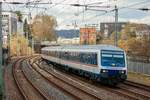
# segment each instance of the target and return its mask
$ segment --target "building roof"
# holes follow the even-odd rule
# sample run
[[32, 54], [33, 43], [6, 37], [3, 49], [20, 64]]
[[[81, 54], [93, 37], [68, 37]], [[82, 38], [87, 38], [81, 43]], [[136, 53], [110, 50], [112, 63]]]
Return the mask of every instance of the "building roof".
[[[115, 22], [102, 22], [99, 24], [115, 24]], [[129, 22], [118, 22], [118, 24], [127, 24]]]
[[68, 46], [61, 46], [47, 47], [41, 49], [44, 50], [63, 50], [61, 49], [66, 50], [112, 50], [125, 51], [120, 48], [112, 45], [80, 45], [76, 46], [70, 45], [66, 45]]

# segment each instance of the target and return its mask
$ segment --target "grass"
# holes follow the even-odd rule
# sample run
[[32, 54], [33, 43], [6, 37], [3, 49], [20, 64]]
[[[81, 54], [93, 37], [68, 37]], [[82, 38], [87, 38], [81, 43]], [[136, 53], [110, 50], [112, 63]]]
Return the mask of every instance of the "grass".
[[136, 82], [143, 84], [150, 85], [150, 75], [143, 74], [139, 73], [132, 72], [128, 72], [128, 80]]

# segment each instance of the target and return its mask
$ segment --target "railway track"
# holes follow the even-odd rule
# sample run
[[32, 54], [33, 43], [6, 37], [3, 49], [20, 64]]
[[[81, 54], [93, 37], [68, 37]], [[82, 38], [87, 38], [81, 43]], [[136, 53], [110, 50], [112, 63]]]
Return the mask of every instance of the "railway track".
[[[125, 83], [120, 85], [116, 87], [115, 88], [101, 85], [98, 83], [94, 83], [95, 86], [101, 89], [105, 89], [106, 90], [117, 94], [126, 98], [136, 100], [150, 100], [150, 94], [149, 90], [150, 88], [146, 86], [139, 84], [138, 84], [131, 82], [128, 81], [126, 82]], [[88, 80], [82, 78], [82, 79], [75, 75], [73, 75], [72, 79], [74, 76], [84, 81], [89, 83]], [[92, 84], [93, 86], [93, 83]]]
[[[106, 91], [103, 91], [101, 89], [97, 89], [97, 87], [96, 88], [93, 88], [85, 85], [85, 83], [83, 83], [82, 82], [80, 83], [80, 81], [79, 80], [75, 80], [76, 81], [72, 80], [73, 78], [69, 78], [69, 80], [67, 80], [67, 82], [71, 82], [71, 81], [74, 81], [74, 83], [72, 83], [73, 84], [76, 85], [76, 87], [78, 87], [79, 89], [82, 89], [82, 91], [84, 90], [85, 91], [88, 92], [88, 95], [91, 95], [92, 92], [96, 96], [100, 98], [97, 98], [97, 99], [104, 99], [104, 100], [109, 97], [108, 95], [102, 96], [102, 94]], [[61, 79], [66, 79], [66, 77], [65, 78], [63, 74], [58, 74], [58, 73], [55, 73], [55, 75], [57, 75], [57, 77], [61, 78]], [[125, 96], [126, 98], [128, 98], [128, 99], [133, 99], [133, 97]], [[44, 70], [44, 71], [46, 71], [47, 73], [51, 74], [51, 72], [49, 72], [50, 71]], [[42, 68], [40, 68], [41, 66], [38, 65], [39, 68], [43, 70]], [[82, 84], [82, 86], [80, 86]], [[108, 93], [105, 93], [108, 94]], [[62, 76], [60, 77], [60, 76]], [[119, 95], [121, 95], [119, 94]], [[54, 73], [53, 73], [54, 74]], [[79, 81], [79, 82], [78, 81]], [[70, 83], [71, 84], [71, 83]], [[85, 86], [84, 86], [85, 85]], [[99, 90], [100, 90], [100, 91]], [[109, 90], [110, 91], [110, 90]], [[101, 92], [100, 91], [101, 91]], [[101, 95], [101, 96], [100, 95]], [[117, 95], [116, 95], [117, 96]]]
[[150, 92], [150, 86], [145, 85], [143, 84], [137, 83], [130, 81], [129, 82], [128, 80], [123, 83], [126, 85], [131, 86], [137, 88], [139, 88], [146, 91]]
[[130, 81], [126, 81], [126, 82], [120, 85], [119, 88], [123, 90], [136, 96], [137, 97], [142, 98], [140, 99], [150, 100], [150, 86], [149, 86], [142, 84], [137, 83]]
[[[17, 86], [19, 89], [21, 94], [25, 100], [28, 100], [28, 98], [25, 93], [24, 89], [20, 86], [19, 81], [17, 77], [17, 74], [15, 74], [19, 72], [17, 71], [16, 70], [17, 63], [21, 62], [20, 58], [19, 60], [16, 61], [13, 65], [13, 71], [12, 69], [13, 76]], [[18, 77], [19, 77], [19, 76], [18, 75]]]
[[139, 84], [133, 82], [127, 81], [123, 84], [121, 84], [116, 87], [110, 87], [94, 82], [92, 82], [84, 78], [80, 77], [76, 75], [69, 74], [58, 70], [54, 68], [52, 67], [54, 66], [49, 66], [49, 68], [47, 68], [51, 70], [47, 70], [46, 67], [41, 66], [42, 61], [41, 61], [40, 57], [36, 56], [38, 57], [33, 57], [26, 59], [19, 59], [18, 62], [17, 60], [13, 66], [13, 74], [16, 84], [20, 91], [22, 95], [25, 100], [50, 100], [50, 99], [42, 89], [40, 89], [37, 85], [33, 84], [32, 80], [30, 80], [28, 75], [26, 74], [28, 71], [23, 70], [23, 61], [24, 63], [26, 62], [28, 66], [26, 66], [26, 67], [30, 66], [29, 70], [32, 69], [35, 71], [51, 84], [52, 84], [61, 91], [66, 94], [70, 95], [72, 98], [77, 99], [104, 100], [109, 99], [114, 96], [116, 96], [116, 98], [120, 98], [117, 100], [122, 100], [123, 98], [126, 100], [130, 100], [128, 99], [135, 100], [150, 100], [150, 90], [149, 86], [147, 86]]
[[[136, 97], [133, 96], [128, 93], [126, 93], [122, 91], [114, 90], [114, 88], [113, 89], [106, 86], [100, 85], [96, 83], [96, 84], [94, 83], [95, 86], [97, 86], [95, 89], [96, 89], [97, 91], [101, 91], [101, 89], [117, 94], [117, 95], [119, 95], [125, 98], [132, 99], [132, 100], [136, 100]], [[83, 79], [83, 80], [80, 78], [83, 81], [87, 83], [89, 83], [89, 81], [85, 79]], [[81, 83], [79, 80], [74, 80], [80, 82], [81, 84], [87, 85], [85, 83]], [[59, 74], [59, 76], [63, 76], [63, 74]], [[85, 86], [85, 88], [89, 88], [89, 86]], [[71, 77], [71, 79], [75, 79], [73, 78], [75, 76]], [[96, 89], [96, 88], [99, 88], [99, 89]], [[103, 99], [105, 99], [104, 97]], [[92, 83], [93, 86], [93, 83]], [[68, 77], [68, 76], [67, 77]], [[78, 77], [79, 78], [79, 77]], [[91, 83], [90, 83], [91, 84]], [[92, 88], [92, 87], [91, 87]], [[93, 92], [93, 91], [92, 91]]]
[[142, 99], [146, 100], [150, 100], [150, 92], [145, 91], [140, 89], [129, 86], [125, 85], [121, 85], [120, 87], [119, 85], [120, 90], [130, 94], [134, 95], [136, 98], [141, 100]]
[[27, 78], [24, 72], [21, 68], [23, 66], [22, 63], [25, 59], [26, 58], [22, 58], [18, 60], [14, 63], [12, 72], [13, 74], [14, 79], [18, 88], [20, 91], [20, 92], [25, 100], [48, 100], [48, 99], [37, 87], [33, 85], [31, 81]]
[[[70, 100], [71, 99], [72, 100], [73, 97], [72, 96], [65, 93], [63, 91], [63, 94], [61, 90], [61, 93], [57, 88], [57, 87], [52, 84], [45, 78], [40, 74], [38, 74], [40, 73], [36, 71], [31, 65], [34, 65], [31, 63], [35, 63], [34, 62], [32, 59], [27, 61], [28, 66], [29, 66], [31, 67], [27, 69], [29, 70], [25, 70], [27, 71], [25, 72], [32, 73], [35, 75], [31, 77], [37, 77], [38, 81], [37, 82], [35, 79], [31, 78], [31, 80], [34, 80], [36, 81], [33, 82], [34, 84], [38, 85], [39, 88], [41, 88], [42, 92], [47, 95], [48, 99], [51, 100], [66, 100], [66, 99]], [[30, 75], [27, 76], [30, 77]], [[33, 71], [30, 71], [31, 70]]]
[[93, 93], [96, 93], [92, 90], [88, 91], [90, 90], [87, 90], [87, 88], [80, 88], [81, 86], [79, 88], [79, 85], [71, 83], [66, 79], [59, 76], [52, 72], [50, 73], [46, 71], [41, 68], [40, 67], [38, 64], [34, 63], [32, 67], [40, 74], [48, 80], [49, 80], [49, 82], [54, 84], [60, 89], [64, 92], [66, 92], [71, 95], [76, 99], [84, 99], [97, 100], [101, 100], [101, 97]]

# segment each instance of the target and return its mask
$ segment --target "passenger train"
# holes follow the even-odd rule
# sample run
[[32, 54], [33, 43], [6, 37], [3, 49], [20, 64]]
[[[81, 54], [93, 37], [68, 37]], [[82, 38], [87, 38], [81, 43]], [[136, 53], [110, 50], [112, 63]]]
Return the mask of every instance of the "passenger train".
[[62, 68], [68, 71], [75, 72], [80, 75], [83, 76], [89, 77], [91, 79], [98, 81], [104, 82], [112, 85], [116, 85], [121, 82], [124, 82], [127, 78], [127, 66], [126, 55], [125, 51], [117, 47], [110, 45], [81, 45], [79, 46], [64, 46], [46, 47], [42, 48], [42, 58], [48, 62], [59, 65], [61, 65]]

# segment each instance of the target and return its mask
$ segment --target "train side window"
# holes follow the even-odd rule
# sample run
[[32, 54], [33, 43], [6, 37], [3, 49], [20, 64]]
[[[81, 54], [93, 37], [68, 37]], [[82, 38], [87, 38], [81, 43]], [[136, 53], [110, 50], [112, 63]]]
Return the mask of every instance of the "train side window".
[[95, 60], [96, 58], [95, 65], [98, 65], [97, 53], [96, 55], [95, 53]]
[[49, 56], [51, 56], [51, 50], [49, 53]]
[[50, 51], [48, 51], [48, 55], [50, 55]]
[[62, 51], [61, 54], [62, 59], [64, 59], [64, 55]]
[[52, 56], [52, 50], [50, 53], [50, 56]]
[[87, 55], [88, 59], [87, 63], [90, 64], [92, 64], [92, 60], [91, 57], [92, 59], [91, 55], [92, 56], [89, 52]]
[[53, 56], [53, 50], [52, 52], [52, 58]]
[[56, 51], [54, 51], [54, 57], [56, 57]]
[[77, 58], [78, 53], [76, 51], [75, 53], [75, 60], [77, 63], [78, 60], [78, 56]]
[[80, 56], [80, 62], [83, 63], [88, 64], [92, 64], [97, 65], [97, 54], [95, 53], [80, 53], [79, 58]]
[[70, 60], [74, 61], [73, 60], [73, 52], [71, 52], [70, 57], [71, 55]]
[[59, 50], [58, 55], [60, 59], [61, 57], [61, 52]]
[[82, 54], [82, 60], [83, 58], [82, 63], [85, 63], [86, 65], [87, 61], [87, 54], [85, 53]]
[[56, 50], [56, 56], [58, 59], [58, 52]]
[[63, 52], [61, 52], [61, 60], [63, 57]]
[[64, 52], [62, 52], [62, 57], [64, 60]]
[[97, 54], [96, 53], [92, 53], [91, 56], [91, 64], [97, 65]]

